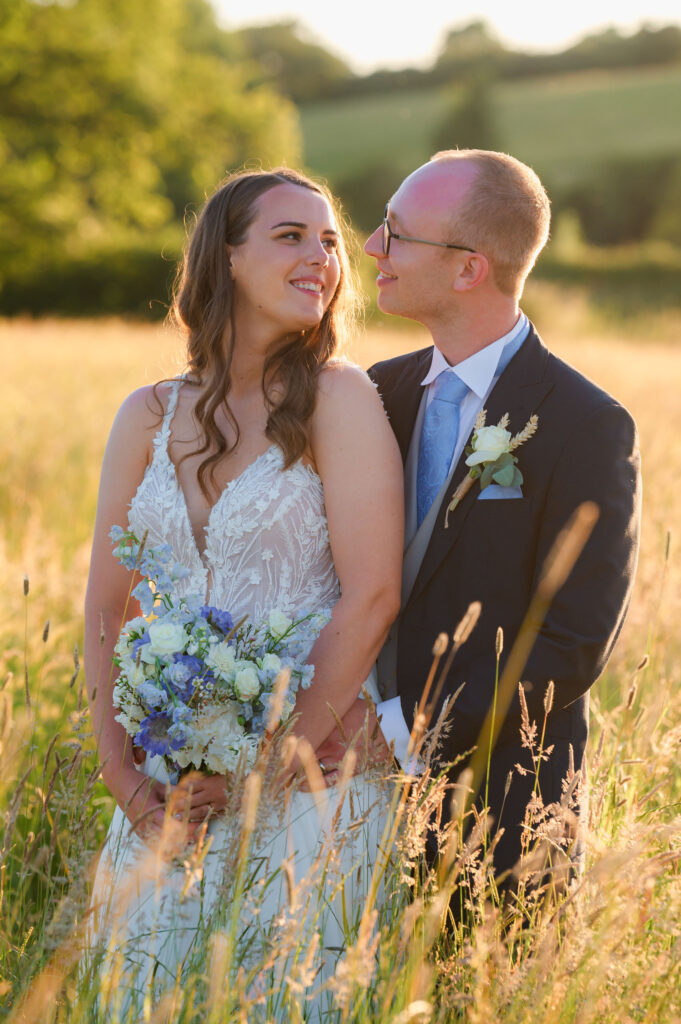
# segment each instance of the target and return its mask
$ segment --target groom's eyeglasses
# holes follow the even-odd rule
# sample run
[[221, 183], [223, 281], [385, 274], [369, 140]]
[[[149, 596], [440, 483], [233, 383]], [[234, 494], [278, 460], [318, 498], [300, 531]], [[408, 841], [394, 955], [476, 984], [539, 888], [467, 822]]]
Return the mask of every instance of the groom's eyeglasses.
[[389, 255], [391, 240], [395, 239], [403, 241], [412, 242], [453, 249], [471, 252], [476, 252], [477, 250], [464, 246], [428, 240], [407, 236], [394, 232], [391, 228], [388, 221], [389, 209], [389, 204], [386, 204], [383, 220], [382, 241], [382, 246], [384, 255]]

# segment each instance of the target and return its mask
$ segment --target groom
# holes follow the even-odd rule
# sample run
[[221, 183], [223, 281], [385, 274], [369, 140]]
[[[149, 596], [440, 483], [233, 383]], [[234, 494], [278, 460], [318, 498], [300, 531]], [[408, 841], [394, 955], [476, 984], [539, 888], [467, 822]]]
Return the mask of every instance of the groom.
[[[542, 726], [546, 690], [551, 680], [555, 691], [542, 747], [553, 750], [538, 772], [543, 805], [561, 801], [563, 779], [582, 766], [588, 729], [588, 690], [602, 673], [620, 629], [631, 594], [639, 537], [640, 483], [636, 428], [628, 412], [606, 393], [552, 354], [518, 306], [524, 283], [549, 234], [549, 200], [535, 172], [512, 157], [493, 152], [464, 150], [439, 153], [407, 177], [387, 204], [383, 223], [364, 246], [378, 266], [378, 306], [383, 312], [413, 319], [429, 328], [434, 346], [377, 364], [369, 372], [378, 387], [405, 461], [406, 535], [401, 611], [379, 660], [379, 684], [385, 700], [378, 706], [382, 734], [403, 766], [415, 713], [432, 662], [433, 642], [442, 631], [450, 635], [472, 601], [482, 602], [481, 618], [453, 662], [436, 710], [464, 684], [451, 709], [452, 725], [441, 757], [451, 762], [474, 749], [494, 698], [497, 628], [504, 629], [501, 669], [518, 633], [553, 541], [582, 501], [596, 502], [600, 515], [580, 558], [551, 604], [521, 676], [530, 718]], [[524, 815], [536, 781], [531, 756], [520, 740], [521, 708], [517, 693], [507, 712], [491, 757], [487, 791], [494, 831], [503, 830], [494, 853], [496, 871], [512, 870], [520, 854]], [[451, 495], [468, 472], [464, 450], [482, 408], [493, 426], [507, 413], [512, 434], [521, 430], [533, 414], [539, 418], [536, 432], [515, 452], [522, 477], [481, 488], [479, 479], [446, 518]], [[363, 721], [366, 706], [360, 699], [346, 714], [345, 731], [353, 734]], [[318, 753], [326, 761], [339, 748], [337, 734]]]

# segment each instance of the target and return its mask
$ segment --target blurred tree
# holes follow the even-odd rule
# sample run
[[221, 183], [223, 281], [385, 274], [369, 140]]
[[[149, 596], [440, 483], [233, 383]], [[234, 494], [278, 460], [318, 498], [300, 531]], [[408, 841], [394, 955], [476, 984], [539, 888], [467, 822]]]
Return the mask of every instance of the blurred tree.
[[561, 202], [561, 207], [576, 211], [585, 240], [597, 245], [610, 245], [642, 241], [650, 236], [662, 200], [669, 185], [677, 157], [647, 157], [612, 160], [604, 163], [567, 194]]
[[501, 146], [494, 111], [492, 93], [492, 84], [488, 76], [481, 74], [471, 78], [467, 85], [450, 90], [445, 112], [434, 132], [431, 143], [434, 151], [455, 148], [473, 148], [499, 150]]
[[474, 76], [495, 76], [504, 63], [507, 51], [484, 21], [479, 20], [451, 30], [446, 34], [442, 49], [433, 67], [434, 72], [440, 80], [469, 80]]
[[669, 242], [681, 247], [681, 159], [678, 159], [671, 168], [665, 186], [660, 195], [650, 232], [651, 237]]
[[308, 37], [304, 29], [298, 22], [291, 20], [268, 25], [245, 28], [236, 33], [246, 53], [259, 63], [265, 81], [271, 82], [279, 91], [301, 104], [333, 95], [341, 85], [345, 85], [356, 77], [345, 62]]
[[163, 238], [181, 244], [181, 219], [186, 203], [199, 200], [231, 168], [256, 157], [266, 163], [297, 159], [301, 148], [296, 110], [268, 87], [254, 83], [253, 67], [239, 55], [238, 43], [218, 28], [207, 0], [77, 0], [67, 3], [0, 0], [0, 234], [0, 289], [21, 278], [40, 287], [41, 274], [91, 254], [138, 246], [142, 238], [159, 253]]
[[335, 188], [343, 202], [355, 228], [370, 235], [381, 221], [385, 205], [396, 190], [404, 176], [400, 168], [395, 166], [394, 161], [386, 160], [372, 165], [334, 183]]

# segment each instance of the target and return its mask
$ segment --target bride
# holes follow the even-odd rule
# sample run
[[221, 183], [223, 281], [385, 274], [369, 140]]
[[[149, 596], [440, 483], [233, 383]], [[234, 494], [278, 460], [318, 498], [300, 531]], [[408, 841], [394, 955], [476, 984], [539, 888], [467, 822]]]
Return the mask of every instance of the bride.
[[[399, 607], [403, 517], [402, 470], [398, 449], [374, 387], [359, 368], [333, 358], [352, 320], [352, 292], [341, 227], [327, 190], [297, 173], [284, 170], [234, 174], [210, 197], [196, 224], [178, 280], [174, 311], [187, 336], [187, 373], [181, 378], [135, 391], [124, 402], [116, 418], [104, 457], [86, 602], [86, 677], [103, 778], [118, 804], [94, 882], [92, 939], [121, 955], [119, 1010], [137, 1013], [155, 986], [172, 987], [189, 961], [199, 928], [218, 928], [217, 908], [230, 846], [230, 823], [221, 812], [234, 805], [229, 776], [205, 775], [170, 786], [161, 757], [142, 758], [114, 717], [111, 661], [121, 625], [136, 612], [129, 603], [130, 574], [113, 557], [108, 533], [114, 524], [128, 526], [150, 546], [167, 544], [189, 575], [176, 584], [177, 594], [202, 592], [209, 604], [229, 611], [235, 620], [266, 616], [274, 607], [293, 619], [302, 612], [327, 608], [333, 612], [308, 656], [315, 669], [313, 685], [296, 696], [294, 733], [317, 750], [364, 686], [377, 698], [371, 669]], [[371, 774], [359, 773], [347, 789], [329, 784], [322, 796], [294, 786], [268, 810], [256, 854], [278, 883], [269, 882], [251, 924], [265, 936], [281, 916], [286, 891], [303, 881], [330, 830], [363, 823], [338, 855], [337, 877], [349, 876], [359, 856], [369, 874], [385, 819], [385, 798]], [[328, 881], [329, 891], [308, 904], [309, 928], [319, 932], [318, 978], [328, 977], [343, 946], [346, 891]], [[169, 801], [188, 823], [188, 840], [195, 842], [208, 818], [209, 852], [195, 858], [201, 883], [187, 887], [187, 871], [160, 854]]]

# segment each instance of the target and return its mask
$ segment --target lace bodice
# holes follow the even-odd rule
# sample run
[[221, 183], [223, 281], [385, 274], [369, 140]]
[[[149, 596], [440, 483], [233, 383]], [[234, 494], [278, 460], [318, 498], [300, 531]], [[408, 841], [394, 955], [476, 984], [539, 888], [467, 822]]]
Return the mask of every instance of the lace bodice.
[[284, 470], [282, 452], [276, 445], [271, 446], [225, 487], [211, 511], [206, 529], [206, 545], [202, 556], [198, 551], [184, 496], [168, 451], [171, 424], [182, 381], [177, 379], [169, 384], [169, 400], [163, 422], [155, 437], [153, 457], [130, 504], [129, 526], [140, 539], [148, 531], [148, 545], [169, 544], [176, 560], [191, 572], [189, 576], [177, 584], [177, 593], [205, 593], [210, 603], [231, 613], [235, 621], [246, 615], [257, 620], [276, 608], [293, 618], [300, 612], [331, 608], [339, 598], [339, 585], [330, 550], [322, 484], [317, 473], [301, 461]]

